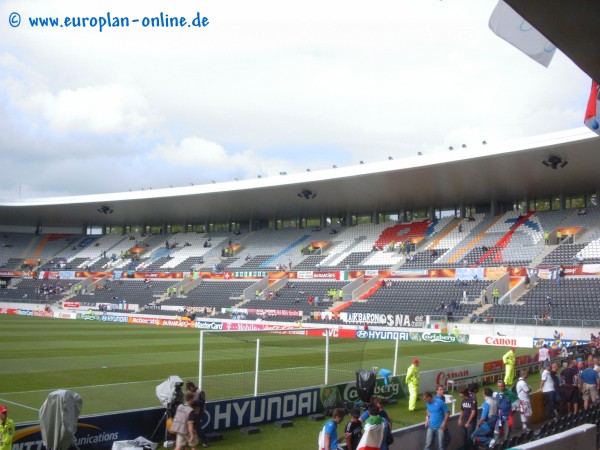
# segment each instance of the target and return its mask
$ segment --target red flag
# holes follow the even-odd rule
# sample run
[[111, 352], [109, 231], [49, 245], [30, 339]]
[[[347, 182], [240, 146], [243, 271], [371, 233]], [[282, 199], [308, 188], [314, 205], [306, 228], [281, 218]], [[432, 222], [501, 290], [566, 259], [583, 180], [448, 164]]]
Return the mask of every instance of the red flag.
[[587, 106], [584, 122], [590, 129], [600, 135], [600, 93], [599, 86], [598, 82], [592, 80], [592, 84], [591, 91]]

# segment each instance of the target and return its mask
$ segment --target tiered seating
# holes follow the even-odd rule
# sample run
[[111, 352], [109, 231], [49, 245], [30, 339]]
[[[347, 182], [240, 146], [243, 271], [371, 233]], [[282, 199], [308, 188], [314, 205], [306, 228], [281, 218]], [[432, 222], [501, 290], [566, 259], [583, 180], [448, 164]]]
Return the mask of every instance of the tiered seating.
[[544, 248], [538, 244], [542, 239], [543, 233], [537, 220], [530, 214], [523, 216], [517, 211], [512, 211], [507, 213], [487, 230], [484, 236], [477, 242], [477, 246], [471, 249], [461, 260], [463, 265], [496, 266], [504, 264], [521, 265], [529, 264]]
[[553, 211], [536, 212], [536, 216], [538, 220], [543, 231], [544, 232], [552, 233], [555, 229], [560, 227], [567, 218], [573, 212], [562, 210], [557, 210]]
[[432, 222], [428, 220], [418, 222], [414, 222], [406, 224], [397, 224], [385, 229], [378, 238], [374, 245], [379, 248], [387, 247], [392, 242], [404, 242], [416, 238], [424, 238]]
[[[471, 249], [481, 246], [481, 238], [485, 237], [486, 231], [495, 219], [494, 217], [481, 214], [476, 214], [473, 218], [474, 220], [462, 219], [462, 233], [458, 226], [450, 233], [448, 240], [442, 239], [438, 245], [443, 247], [449, 244], [454, 246], [450, 246], [448, 251], [436, 261], [436, 266], [448, 268], [459, 267], [464, 267], [465, 263], [463, 262]], [[450, 238], [454, 233], [458, 233], [460, 239], [457, 243], [456, 237]]]
[[254, 281], [215, 281], [203, 280], [202, 283], [186, 293], [184, 297], [176, 297], [168, 299], [161, 303], [165, 305], [179, 305], [183, 307], [214, 307], [218, 310], [221, 308], [230, 308], [239, 303], [244, 290], [254, 284]]
[[[433, 237], [447, 226], [455, 218], [451, 217], [446, 217], [439, 219], [429, 220], [407, 224], [395, 225], [384, 230], [375, 244], [375, 248], [381, 248], [384, 250], [371, 253], [357, 268], [362, 269], [379, 269], [384, 270], [403, 262], [405, 260], [404, 256], [400, 253], [397, 245], [395, 245], [394, 251], [387, 251], [391, 242], [397, 243], [402, 241], [406, 242], [414, 238], [426, 238]], [[384, 242], [388, 243], [384, 246], [380, 245]], [[439, 255], [444, 252], [438, 252]]]
[[[329, 235], [330, 230], [324, 231], [312, 231], [308, 229], [294, 229], [272, 230], [265, 229], [253, 232], [244, 237], [240, 242], [243, 248], [237, 255], [239, 259], [228, 267], [233, 270], [241, 269], [264, 270], [273, 269], [278, 265], [283, 265], [288, 266], [291, 260], [293, 265], [303, 257], [299, 251], [301, 246], [307, 247], [312, 241], [331, 241], [333, 235]], [[250, 256], [252, 260], [246, 261], [247, 256]], [[258, 255], [261, 255], [262, 260], [258, 261]]]
[[[371, 252], [376, 241], [384, 230], [394, 224], [389, 222], [387, 223], [374, 225], [361, 224], [351, 227], [344, 227], [341, 232], [336, 235], [335, 240], [340, 242], [328, 252], [328, 257], [321, 262], [321, 267], [332, 268], [338, 270], [346, 268], [346, 264], [342, 262], [350, 253], [357, 252], [367, 255]], [[399, 261], [400, 257], [396, 255]]]
[[427, 250], [410, 254], [405, 263], [400, 267], [403, 269], [425, 269], [429, 268], [434, 267], [437, 262], [448, 250], [443, 248], [436, 248], [432, 250]]
[[[295, 280], [286, 286], [278, 290], [275, 298], [267, 300], [261, 299], [254, 299], [244, 303], [243, 307], [250, 309], [270, 309], [293, 310], [301, 310], [305, 314], [309, 314], [315, 311], [326, 311], [332, 304], [327, 295], [327, 290], [332, 289], [340, 290], [348, 283], [344, 281], [299, 281]], [[309, 305], [308, 296], [319, 297], [318, 304]]]
[[[139, 245], [143, 245], [143, 237], [138, 234], [130, 234], [132, 235], [126, 236], [119, 241], [107, 251], [107, 257], [111, 257], [113, 254], [116, 255], [117, 259], [115, 263], [110, 263], [108, 264], [114, 268], [132, 268], [131, 259], [127, 258], [123, 259], [121, 257], [121, 252], [127, 252], [133, 248]], [[99, 248], [94, 246], [96, 250]], [[96, 256], [99, 258], [101, 255]]]
[[223, 234], [219, 235], [215, 234], [210, 235], [210, 241], [211, 247], [204, 247], [204, 242], [206, 242], [209, 236], [205, 234], [195, 234], [191, 233], [182, 235], [174, 235], [170, 237], [169, 242], [171, 246], [175, 245], [175, 248], [167, 249], [164, 243], [155, 250], [153, 254], [163, 262], [160, 266], [154, 261], [152, 265], [152, 269], [161, 271], [165, 270], [174, 271], [190, 271], [200, 261], [200, 257], [204, 258], [209, 252], [216, 250], [220, 251], [222, 248], [226, 247], [231, 239], [227, 234]]
[[1, 264], [0, 265], [0, 269], [7, 270], [20, 270], [25, 260], [21, 258], [8, 258]]
[[576, 263], [576, 255], [582, 250], [586, 247], [586, 244], [578, 244], [570, 245], [565, 244], [558, 246], [550, 253], [544, 257], [541, 263], [542, 266], [550, 266], [564, 264], [571, 264]]
[[320, 269], [322, 262], [328, 256], [320, 255], [310, 255], [303, 260], [295, 266], [292, 266], [292, 270], [302, 271]]
[[36, 259], [47, 260], [51, 259], [61, 252], [67, 249], [72, 248], [73, 244], [80, 240], [83, 237], [79, 235], [63, 234], [48, 234], [42, 236], [39, 245], [33, 248], [33, 253], [31, 256]]
[[338, 263], [338, 267], [346, 269], [361, 269], [361, 262], [367, 258], [372, 252], [352, 252], [343, 259]]
[[403, 257], [397, 250], [391, 251], [387, 251], [374, 251], [368, 254], [368, 256], [361, 262], [355, 266], [356, 269], [365, 270], [385, 270], [398, 264], [403, 261]]
[[597, 230], [591, 237], [591, 242], [582, 249], [579, 253], [583, 259], [583, 262], [587, 264], [596, 264], [600, 263], [600, 230]]
[[[101, 269], [95, 266], [95, 262], [102, 257], [103, 252], [106, 251], [108, 258], [114, 253], [118, 258], [121, 252], [114, 250], [115, 246], [124, 240], [129, 243], [128, 236], [116, 235], [106, 235], [99, 237], [86, 237], [74, 245], [70, 248], [58, 253], [55, 257], [59, 258], [62, 257], [66, 258], [68, 264], [72, 267], [81, 268], [86, 265], [97, 269]], [[75, 259], [79, 261], [84, 261], [76, 266], [72, 264]], [[129, 248], [132, 246], [128, 244]]]
[[83, 303], [90, 303], [117, 304], [124, 300], [129, 304], [137, 304], [143, 307], [154, 301], [166, 292], [166, 288], [174, 283], [172, 280], [144, 280], [136, 279], [132, 280], [126, 279], [121, 280], [106, 280], [96, 287], [96, 289], [74, 296], [71, 300]]
[[[366, 302], [355, 302], [343, 312], [367, 312], [383, 314], [400, 314], [446, 316], [445, 311], [440, 308], [442, 302], [447, 306], [452, 300], [461, 301], [464, 286], [456, 285], [454, 281], [436, 280], [412, 280], [410, 281], [395, 281], [392, 286], [382, 287], [369, 297]], [[478, 295], [490, 283], [485, 280], [475, 280], [468, 282], [467, 291], [469, 296]], [[454, 318], [468, 316], [479, 306], [473, 304], [468, 304], [462, 303], [454, 313]]]
[[25, 250], [32, 241], [35, 241], [35, 236], [31, 234], [21, 233], [3, 233], [2, 243], [0, 249], [0, 268], [7, 270], [15, 270], [19, 268], [25, 258], [29, 258], [29, 255], [23, 254]]
[[14, 283], [9, 289], [0, 289], [0, 300], [5, 301], [44, 302], [51, 303], [60, 299], [70, 294], [70, 287], [75, 283], [71, 280], [46, 280], [22, 279]]
[[[600, 308], [598, 308], [598, 300], [600, 289], [600, 278], [565, 278], [559, 286], [555, 281], [547, 280], [539, 280], [538, 284], [520, 298], [521, 305], [494, 305], [489, 311], [497, 322], [514, 323], [515, 319], [522, 323], [555, 324], [556, 320], [560, 320], [562, 325], [581, 325], [582, 320], [595, 322], [600, 320]], [[548, 306], [547, 296], [552, 297], [552, 307]], [[543, 321], [544, 314], [549, 314], [549, 320]]]
[[462, 219], [457, 222], [452, 230], [438, 241], [435, 240], [428, 245], [427, 249], [437, 249], [442, 248], [453, 249], [462, 241], [482, 222], [485, 217], [485, 214], [476, 214], [472, 216], [472, 220], [466, 219]]
[[600, 223], [600, 207], [585, 208], [585, 214], [580, 214], [579, 210], [575, 209], [567, 210], [570, 215], [568, 219], [569, 225], [578, 226], [589, 228], [593, 228], [597, 227]]
[[[253, 257], [236, 268], [240, 270], [263, 270], [264, 263], [270, 259], [273, 255], [258, 255]], [[229, 267], [233, 268], [233, 264]]]

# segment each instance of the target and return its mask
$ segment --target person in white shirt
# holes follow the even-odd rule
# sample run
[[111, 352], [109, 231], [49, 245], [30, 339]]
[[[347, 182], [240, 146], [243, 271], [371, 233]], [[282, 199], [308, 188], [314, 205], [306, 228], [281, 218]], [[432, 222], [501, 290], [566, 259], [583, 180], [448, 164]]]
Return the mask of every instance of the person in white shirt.
[[531, 402], [529, 397], [532, 390], [528, 384], [526, 380], [529, 374], [528, 369], [521, 369], [520, 373], [520, 377], [516, 385], [516, 389], [518, 397], [520, 401], [519, 410], [521, 414], [522, 427], [523, 431], [528, 431], [527, 422], [528, 418], [532, 415]]
[[553, 419], [556, 415], [554, 406], [555, 390], [558, 386], [555, 385], [551, 372], [552, 369], [549, 360], [544, 365], [544, 370], [541, 376], [540, 391], [542, 391], [544, 396], [544, 402], [546, 406], [547, 410], [547, 419]]
[[545, 362], [550, 360], [549, 350], [546, 343], [539, 349], [538, 356], [538, 362], [539, 360], [541, 370], [543, 370]]

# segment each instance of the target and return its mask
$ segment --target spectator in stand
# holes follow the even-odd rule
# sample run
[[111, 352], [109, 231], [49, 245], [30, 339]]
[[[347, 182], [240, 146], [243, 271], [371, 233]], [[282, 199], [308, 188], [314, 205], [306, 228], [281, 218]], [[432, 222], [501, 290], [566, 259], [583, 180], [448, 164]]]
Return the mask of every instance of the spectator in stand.
[[[370, 405], [374, 405], [377, 407], [378, 415], [383, 418], [388, 422], [391, 430], [392, 422], [388, 414], [383, 407], [383, 400], [381, 397], [373, 395], [370, 399]], [[368, 410], [363, 412], [359, 418], [362, 424], [367, 420], [370, 414]]]
[[490, 442], [490, 447], [493, 447], [498, 440], [502, 440], [502, 442], [508, 442], [510, 430], [510, 421], [514, 403], [519, 400], [513, 391], [509, 389], [506, 389], [506, 385], [503, 380], [498, 380], [497, 385], [498, 391], [493, 394], [493, 397], [498, 407], [498, 419], [495, 425], [493, 438]]
[[449, 416], [449, 410], [445, 403], [438, 398], [433, 396], [430, 392], [425, 392], [423, 395], [427, 410], [425, 425], [427, 432], [426, 437], [425, 450], [430, 450], [435, 440], [437, 440], [437, 448], [440, 450], [444, 450], [444, 431], [447, 427], [447, 423]]
[[568, 365], [561, 373], [562, 384], [561, 389], [562, 396], [567, 405], [567, 409], [569, 413], [573, 412], [578, 413], [580, 398], [578, 386], [578, 379], [579, 381], [578, 371], [576, 366], [577, 362], [576, 360], [571, 360]]
[[[446, 402], [446, 390], [444, 386], [445, 385], [439, 384], [436, 388], [436, 397], [443, 401], [445, 404]], [[447, 448], [450, 443], [452, 438], [451, 437], [448, 427], [444, 430], [444, 434], [443, 443], [444, 448]]]
[[364, 432], [357, 448], [364, 450], [388, 450], [388, 439], [391, 434], [391, 425], [381, 414], [381, 412], [375, 404], [369, 404], [367, 412], [368, 416], [365, 421]]
[[532, 411], [530, 399], [530, 394], [532, 390], [528, 384], [526, 380], [529, 374], [528, 369], [521, 369], [520, 373], [520, 377], [516, 385], [516, 390], [519, 401], [519, 410], [521, 414], [522, 430], [524, 431], [528, 431], [527, 422], [528, 418], [532, 415]]
[[351, 413], [351, 419], [348, 423], [345, 428], [345, 439], [347, 450], [358, 450], [358, 445], [362, 436], [362, 424], [359, 419], [360, 415], [360, 410], [355, 408]]
[[598, 400], [598, 393], [600, 385], [600, 380], [598, 372], [594, 370], [594, 363], [593, 360], [587, 362], [587, 368], [583, 369], [580, 374], [581, 391], [585, 409], [587, 409]]
[[555, 386], [554, 381], [551, 375], [551, 365], [549, 361], [547, 361], [544, 366], [544, 370], [541, 375], [540, 390], [543, 394], [544, 398], [544, 402], [546, 406], [547, 412], [547, 418], [552, 419], [556, 416], [555, 409]]
[[318, 444], [319, 442], [319, 449], [324, 450], [339, 450], [340, 448], [338, 443], [337, 434], [337, 426], [343, 421], [345, 414], [344, 410], [340, 408], [337, 408], [333, 410], [332, 419], [326, 422], [323, 427], [319, 435]]
[[465, 388], [460, 393], [462, 398], [461, 407], [461, 413], [458, 420], [458, 426], [462, 433], [463, 441], [463, 450], [469, 450], [475, 448], [471, 439], [471, 436], [475, 430], [477, 419], [477, 400], [475, 396], [470, 393], [469, 389]]
[[550, 360], [550, 356], [549, 351], [547, 344], [545, 344], [539, 349], [538, 354], [538, 360], [540, 364], [540, 370], [544, 370], [543, 369], [545, 362]]
[[486, 446], [491, 441], [495, 425], [497, 421], [497, 405], [493, 398], [493, 393], [491, 389], [486, 387], [483, 391], [484, 395], [484, 401], [480, 418], [471, 437], [472, 440], [475, 445], [482, 445]]

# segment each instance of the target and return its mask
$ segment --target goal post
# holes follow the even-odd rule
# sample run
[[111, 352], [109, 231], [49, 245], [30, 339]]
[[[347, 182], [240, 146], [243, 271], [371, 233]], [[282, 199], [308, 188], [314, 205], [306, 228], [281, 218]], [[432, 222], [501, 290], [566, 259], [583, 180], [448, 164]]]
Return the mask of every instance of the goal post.
[[198, 384], [215, 399], [225, 399], [263, 394], [338, 383], [351, 382], [356, 379], [356, 371], [362, 368], [366, 340], [331, 337], [327, 328], [290, 328], [277, 330], [239, 331], [201, 330], [199, 340]]

